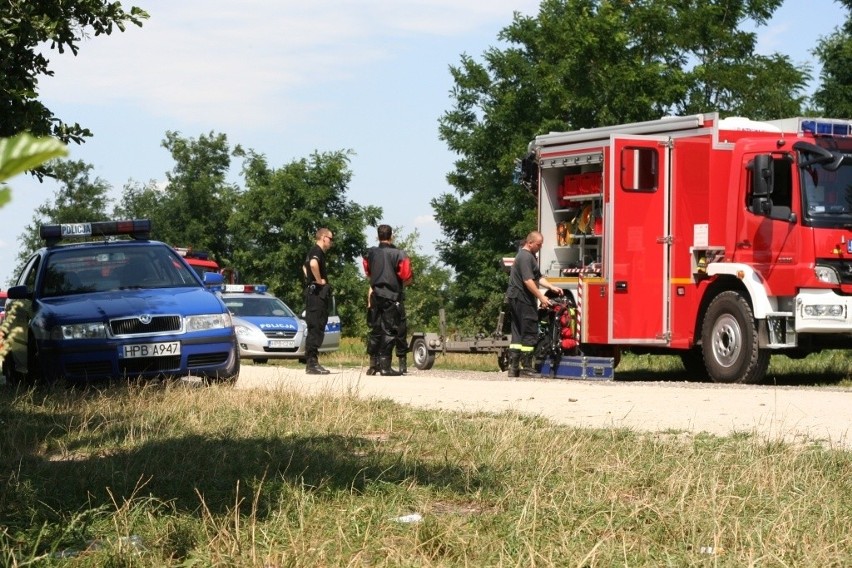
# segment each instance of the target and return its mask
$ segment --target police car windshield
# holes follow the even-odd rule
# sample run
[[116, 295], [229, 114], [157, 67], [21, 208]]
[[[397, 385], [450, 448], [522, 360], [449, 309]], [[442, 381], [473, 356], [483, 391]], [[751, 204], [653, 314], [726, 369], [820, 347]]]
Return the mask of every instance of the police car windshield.
[[227, 307], [233, 314], [239, 317], [295, 317], [294, 312], [278, 298], [264, 297], [226, 297], [224, 300]]
[[113, 245], [58, 249], [49, 253], [41, 285], [42, 297], [48, 297], [128, 289], [141, 289], [200, 286], [195, 276], [173, 252], [163, 245], [152, 244], [144, 246], [129, 246]]

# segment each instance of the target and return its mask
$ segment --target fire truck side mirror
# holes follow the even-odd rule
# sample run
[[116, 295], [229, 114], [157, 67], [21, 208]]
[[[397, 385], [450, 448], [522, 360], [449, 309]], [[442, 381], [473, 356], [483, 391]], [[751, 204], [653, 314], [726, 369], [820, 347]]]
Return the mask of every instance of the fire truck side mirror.
[[774, 175], [773, 162], [770, 155], [757, 155], [749, 165], [752, 176], [752, 196], [755, 198], [760, 197], [764, 197], [768, 198], [772, 193], [774, 182]]
[[767, 216], [772, 212], [772, 205], [771, 196], [774, 184], [774, 176], [773, 161], [770, 155], [758, 155], [747, 165], [751, 173], [751, 210], [754, 214]]

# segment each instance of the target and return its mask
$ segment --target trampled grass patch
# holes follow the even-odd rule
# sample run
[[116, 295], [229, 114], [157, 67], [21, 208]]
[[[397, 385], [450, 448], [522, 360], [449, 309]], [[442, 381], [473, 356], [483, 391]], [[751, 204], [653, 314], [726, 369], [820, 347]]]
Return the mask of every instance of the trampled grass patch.
[[115, 385], [97, 390], [0, 391], [0, 563], [4, 565], [79, 566], [681, 566], [689, 565], [840, 566], [852, 563], [848, 521], [852, 508], [851, 453], [820, 447], [759, 441], [749, 436], [718, 437], [635, 433], [624, 429], [588, 430], [557, 426], [543, 419], [512, 414], [426, 412], [386, 401], [233, 389], [224, 384], [201, 388], [176, 384]]

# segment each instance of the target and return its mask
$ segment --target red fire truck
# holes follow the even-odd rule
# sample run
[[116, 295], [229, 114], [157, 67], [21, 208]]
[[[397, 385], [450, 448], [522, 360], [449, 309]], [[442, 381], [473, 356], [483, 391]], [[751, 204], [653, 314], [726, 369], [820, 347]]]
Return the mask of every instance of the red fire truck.
[[541, 135], [531, 142], [529, 155], [523, 160], [522, 179], [539, 196], [538, 223], [545, 240], [539, 258], [543, 275], [569, 293], [578, 306], [577, 334], [583, 354], [616, 358], [620, 351], [679, 354], [687, 370], [718, 382], [758, 383], [763, 379], [773, 352], [799, 358], [826, 348], [852, 348], [852, 120], [796, 118], [759, 122], [741, 118], [721, 118], [714, 113]]
[[217, 262], [216, 262], [209, 257], [208, 253], [200, 251], [195, 251], [190, 247], [174, 247], [174, 250], [185, 259], [188, 264], [197, 272], [200, 277], [203, 277], [204, 273], [209, 272], [220, 273], [220, 268]]

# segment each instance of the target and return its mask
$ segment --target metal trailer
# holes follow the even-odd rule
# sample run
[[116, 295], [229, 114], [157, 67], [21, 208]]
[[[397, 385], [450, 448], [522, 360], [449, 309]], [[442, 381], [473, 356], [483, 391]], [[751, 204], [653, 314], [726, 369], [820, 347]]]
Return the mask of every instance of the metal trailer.
[[[413, 332], [410, 343], [414, 364], [419, 370], [430, 370], [434, 364], [436, 353], [470, 353], [475, 354], [496, 353], [497, 363], [501, 371], [506, 371], [508, 367], [508, 353], [511, 337], [503, 332], [504, 312], [500, 312], [495, 330], [489, 337], [483, 334], [472, 337], [447, 337], [445, 312], [442, 308], [439, 312], [440, 333], [424, 332]], [[581, 354], [561, 354], [555, 359], [549, 355], [542, 356], [540, 377], [547, 378], [613, 381], [616, 362], [614, 357], [588, 356]]]
[[500, 312], [495, 330], [490, 336], [482, 334], [473, 337], [447, 336], [445, 310], [439, 309], [439, 333], [429, 332], [415, 332], [411, 333], [410, 348], [416, 368], [423, 370], [431, 369], [434, 364], [436, 353], [465, 353], [478, 354], [493, 353], [497, 355], [497, 363], [501, 371], [505, 371], [508, 367], [508, 350], [510, 343], [510, 336], [503, 333], [504, 312]]

